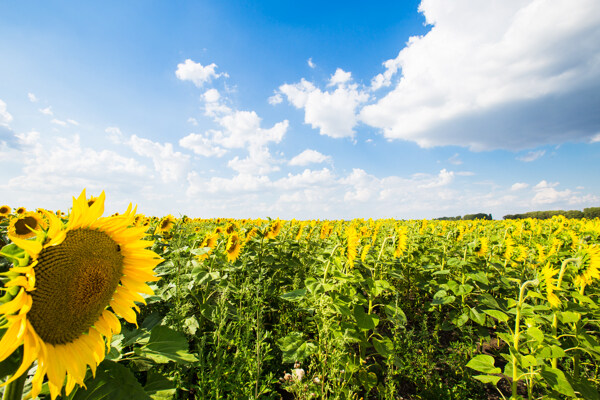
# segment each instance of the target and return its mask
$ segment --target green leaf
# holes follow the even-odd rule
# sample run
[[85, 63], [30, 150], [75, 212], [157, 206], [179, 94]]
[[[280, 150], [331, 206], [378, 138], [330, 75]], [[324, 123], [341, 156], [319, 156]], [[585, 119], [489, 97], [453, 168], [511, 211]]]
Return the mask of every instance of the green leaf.
[[502, 322], [508, 322], [509, 317], [508, 316], [508, 315], [501, 311], [497, 310], [483, 310], [484, 313]]
[[433, 299], [431, 303], [431, 305], [442, 305], [452, 303], [455, 299], [455, 297], [447, 294], [448, 293], [444, 290], [440, 290], [434, 294]]
[[176, 392], [175, 384], [161, 374], [154, 371], [150, 370], [147, 376], [147, 382], [144, 388], [145, 392], [154, 400], [163, 400], [172, 399]]
[[566, 357], [566, 352], [560, 347], [556, 345], [552, 345], [548, 346], [545, 346], [541, 349], [539, 353], [538, 353], [540, 357], [545, 358], [557, 358]]
[[303, 288], [301, 289], [297, 289], [287, 293], [281, 295], [280, 297], [285, 300], [292, 301], [294, 302], [302, 300], [305, 296], [307, 292], [307, 288]]
[[472, 359], [468, 362], [466, 366], [480, 372], [491, 374], [500, 373], [501, 369], [494, 366], [494, 357], [487, 355], [477, 355]]
[[365, 370], [361, 370], [359, 373], [359, 379], [363, 387], [368, 391], [372, 388], [376, 386], [378, 381], [377, 376], [374, 372], [368, 372]]
[[547, 365], [543, 365], [540, 374], [547, 384], [554, 390], [560, 393], [571, 397], [575, 397], [575, 393], [571, 385], [567, 379], [562, 371], [558, 369], [548, 367]]
[[85, 380], [86, 389], [80, 388], [69, 398], [72, 400], [104, 400], [108, 399], [115, 400], [147, 400], [152, 399], [144, 390], [131, 371], [127, 368], [115, 362], [105, 360], [98, 366], [95, 378]]
[[185, 363], [197, 361], [196, 357], [188, 352], [188, 343], [184, 335], [165, 326], [156, 326], [151, 332], [149, 342], [139, 350], [139, 354], [158, 363], [167, 363], [173, 361], [180, 363]]
[[527, 328], [527, 334], [533, 338], [536, 342], [541, 343], [544, 341], [544, 333], [538, 328], [534, 326]]
[[301, 332], [293, 332], [278, 340], [277, 344], [282, 352], [282, 361], [285, 362], [291, 363], [304, 360], [316, 351], [317, 347], [313, 343], [305, 341]]
[[485, 323], [485, 314], [481, 313], [476, 309], [475, 308], [471, 308], [469, 312], [469, 315], [472, 320], [480, 325], [484, 325]]
[[0, 256], [6, 257], [9, 261], [13, 263], [13, 265], [22, 267], [27, 265], [29, 261], [29, 257], [27, 253], [21, 248], [14, 244], [9, 244], [5, 246], [0, 250]]
[[356, 321], [359, 328], [365, 330], [369, 330], [374, 329], [377, 324], [378, 324], [379, 320], [376, 316], [365, 313], [364, 308], [360, 305], [355, 305], [353, 312]]
[[575, 312], [569, 311], [563, 311], [558, 314], [558, 316], [560, 320], [563, 324], [572, 323], [578, 322], [581, 316], [580, 314]]
[[400, 326], [404, 326], [407, 322], [407, 318], [405, 314], [401, 308], [395, 305], [395, 303], [391, 303], [384, 306], [385, 313], [389, 321], [390, 321], [396, 325]]
[[465, 285], [459, 285], [457, 292], [454, 293], [457, 295], [465, 295], [471, 292], [474, 288], [473, 286], [468, 284], [463, 284]]
[[384, 357], [386, 358], [392, 354], [393, 354], [393, 345], [390, 339], [386, 337], [381, 340], [377, 338], [373, 338], [373, 345], [378, 353]]
[[502, 379], [502, 377], [501, 376], [491, 375], [477, 375], [472, 377], [484, 383], [492, 383], [495, 385], [497, 384], [500, 379]]

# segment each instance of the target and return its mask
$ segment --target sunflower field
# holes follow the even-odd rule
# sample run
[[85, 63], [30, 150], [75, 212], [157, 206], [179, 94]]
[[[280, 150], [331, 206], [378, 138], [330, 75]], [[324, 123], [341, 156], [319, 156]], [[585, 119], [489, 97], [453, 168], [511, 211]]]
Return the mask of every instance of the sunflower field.
[[0, 206], [0, 377], [4, 399], [38, 398], [71, 399], [600, 399], [600, 220], [558, 218], [495, 221], [377, 220], [308, 221], [263, 219], [194, 219], [183, 216], [145, 216], [131, 207], [122, 214], [103, 217], [105, 196], [87, 197], [84, 190], [68, 213]]

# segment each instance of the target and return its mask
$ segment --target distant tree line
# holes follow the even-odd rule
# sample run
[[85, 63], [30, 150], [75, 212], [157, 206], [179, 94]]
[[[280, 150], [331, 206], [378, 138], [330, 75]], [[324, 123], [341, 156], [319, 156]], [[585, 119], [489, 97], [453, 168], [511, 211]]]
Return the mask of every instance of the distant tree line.
[[[554, 216], [563, 215], [568, 218], [578, 219], [585, 218], [587, 219], [600, 218], [600, 207], [591, 207], [586, 209], [585, 207], [583, 211], [577, 210], [570, 210], [566, 211], [562, 210], [538, 211], [535, 211], [518, 214], [509, 214], [504, 216], [503, 219], [523, 219], [527, 218], [546, 219], [552, 218]], [[477, 219], [486, 220], [492, 220], [492, 214], [477, 213], [475, 214], [467, 214], [463, 216], [447, 217], [433, 218], [436, 220], [457, 221], [462, 220], [473, 220]]]
[[571, 210], [567, 211], [561, 210], [539, 211], [528, 212], [521, 214], [510, 214], [503, 217], [505, 219], [521, 219], [528, 218], [547, 219], [551, 218], [556, 215], [556, 216], [563, 215], [568, 218], [573, 218], [578, 219], [585, 218], [587, 219], [600, 218], [600, 207], [591, 207], [586, 209], [585, 207], [583, 211], [577, 210]]
[[478, 213], [474, 214], [467, 214], [461, 217], [462, 216], [450, 217], [445, 217], [435, 218], [435, 220], [446, 220], [450, 221], [467, 220], [473, 220], [477, 219], [484, 220], [492, 220], [492, 215], [490, 214], [481, 213]]

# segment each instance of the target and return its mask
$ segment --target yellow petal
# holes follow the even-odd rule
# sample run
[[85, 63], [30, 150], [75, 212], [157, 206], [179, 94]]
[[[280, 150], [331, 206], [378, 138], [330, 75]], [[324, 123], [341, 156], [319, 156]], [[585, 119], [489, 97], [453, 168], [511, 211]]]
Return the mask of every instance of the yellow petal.
[[25, 291], [24, 289], [21, 289], [17, 295], [10, 301], [1, 305], [0, 306], [0, 313], [5, 315], [14, 313], [20, 310], [23, 306], [27, 304], [26, 299], [29, 295]]

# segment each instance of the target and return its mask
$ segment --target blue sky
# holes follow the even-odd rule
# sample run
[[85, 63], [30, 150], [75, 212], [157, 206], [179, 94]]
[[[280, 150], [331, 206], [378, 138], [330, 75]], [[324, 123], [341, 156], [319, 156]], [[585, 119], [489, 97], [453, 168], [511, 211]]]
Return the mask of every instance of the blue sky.
[[146, 215], [185, 214], [194, 217], [369, 218], [430, 218], [484, 212], [500, 218], [505, 214], [548, 209], [580, 209], [600, 205], [600, 3], [592, 0], [455, 1], [427, 0], [420, 2], [339, 2], [223, 1], [135, 2], [7, 1], [0, 6], [0, 204], [65, 210], [85, 186], [89, 194], [107, 193], [107, 212], [120, 211], [132, 201]]

